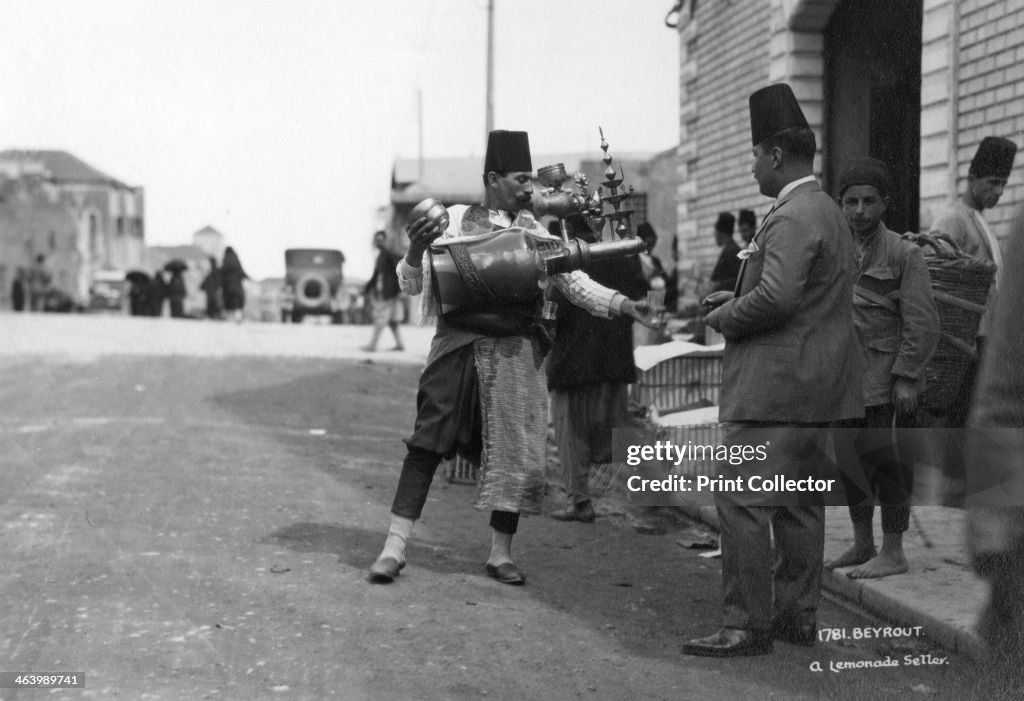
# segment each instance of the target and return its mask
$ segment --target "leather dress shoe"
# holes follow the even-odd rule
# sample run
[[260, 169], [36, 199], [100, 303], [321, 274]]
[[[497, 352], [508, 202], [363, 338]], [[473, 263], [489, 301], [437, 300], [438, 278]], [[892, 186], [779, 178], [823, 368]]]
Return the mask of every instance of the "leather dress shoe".
[[508, 562], [496, 566], [489, 564], [486, 565], [486, 571], [488, 575], [502, 583], [512, 585], [524, 585], [526, 581], [525, 577], [514, 563]]
[[682, 650], [683, 654], [711, 657], [728, 657], [751, 656], [768, 654], [772, 653], [772, 639], [768, 631], [759, 629], [749, 630], [727, 627], [708, 637], [691, 640], [683, 645]]
[[576, 521], [584, 523], [593, 523], [596, 516], [590, 500], [580, 503], [571, 505], [562, 511], [552, 512], [551, 517], [557, 520], [567, 522], [572, 521]]
[[815, 644], [817, 631], [816, 622], [813, 617], [801, 617], [777, 617], [772, 620], [770, 630], [771, 638], [794, 644], [810, 647]]
[[372, 583], [382, 584], [391, 583], [405, 566], [405, 562], [398, 562], [394, 557], [381, 557], [370, 566], [368, 574], [368, 581]]

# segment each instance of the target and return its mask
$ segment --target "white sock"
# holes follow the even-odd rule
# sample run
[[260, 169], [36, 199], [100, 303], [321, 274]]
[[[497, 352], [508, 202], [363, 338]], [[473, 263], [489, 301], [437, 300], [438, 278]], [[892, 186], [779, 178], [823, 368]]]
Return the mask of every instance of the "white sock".
[[407, 518], [392, 514], [392, 516], [387, 538], [379, 559], [386, 557], [391, 557], [395, 559], [400, 563], [405, 563], [405, 552], [406, 544], [413, 528], [415, 521]]
[[508, 562], [512, 562], [511, 553], [511, 545], [513, 534], [502, 533], [492, 528], [492, 540], [491, 553], [488, 559], [488, 564], [495, 566]]

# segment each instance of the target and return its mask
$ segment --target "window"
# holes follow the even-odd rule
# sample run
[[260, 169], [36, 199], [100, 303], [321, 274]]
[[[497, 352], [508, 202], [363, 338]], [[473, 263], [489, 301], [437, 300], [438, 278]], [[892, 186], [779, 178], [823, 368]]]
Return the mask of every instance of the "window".
[[101, 241], [99, 235], [99, 221], [98, 216], [95, 212], [89, 213], [89, 233], [90, 249], [91, 255], [95, 258], [99, 258], [101, 253]]
[[640, 224], [648, 221], [648, 197], [646, 193], [638, 193], [634, 192], [632, 196], [623, 203], [623, 208], [633, 210], [634, 213], [631, 218], [634, 228]]

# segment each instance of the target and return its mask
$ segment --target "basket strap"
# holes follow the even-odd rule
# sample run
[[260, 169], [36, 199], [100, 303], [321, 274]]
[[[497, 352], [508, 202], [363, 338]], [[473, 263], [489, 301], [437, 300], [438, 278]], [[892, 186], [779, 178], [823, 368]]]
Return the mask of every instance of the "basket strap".
[[977, 353], [975, 348], [961, 339], [942, 331], [941, 335], [942, 339], [966, 355], [970, 360], [977, 360]]
[[919, 233], [907, 232], [901, 237], [921, 247], [927, 246], [931, 248], [937, 257], [945, 259], [954, 259], [968, 256], [963, 251], [961, 247], [952, 237], [947, 234], [938, 232], [933, 234], [923, 232]]
[[981, 314], [985, 312], [985, 306], [971, 302], [938, 290], [932, 289], [932, 297], [937, 301], [942, 301], [965, 310]]
[[[895, 302], [890, 297], [882, 295], [859, 285], [854, 285], [854, 293], [864, 299], [884, 308], [893, 314], [898, 313], [898, 308]], [[895, 294], [898, 299], [898, 289]]]

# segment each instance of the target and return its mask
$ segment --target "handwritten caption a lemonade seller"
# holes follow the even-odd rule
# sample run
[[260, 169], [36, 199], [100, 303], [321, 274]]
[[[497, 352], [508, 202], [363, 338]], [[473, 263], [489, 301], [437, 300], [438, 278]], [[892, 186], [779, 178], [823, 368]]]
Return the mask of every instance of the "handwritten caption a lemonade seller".
[[[753, 475], [745, 478], [702, 475], [693, 477], [673, 474], [659, 479], [648, 479], [635, 474], [627, 479], [627, 488], [631, 491], [665, 492], [670, 491], [737, 492], [832, 492], [837, 480], [808, 477], [797, 479], [786, 478], [781, 475]], [[677, 467], [685, 460], [705, 460], [726, 461], [734, 465], [753, 460], [764, 461], [767, 457], [768, 443], [760, 445], [701, 445], [690, 443], [678, 445], [668, 441], [657, 441], [652, 444], [631, 445], [627, 447], [626, 465], [636, 466], [646, 461], [672, 461]]]

